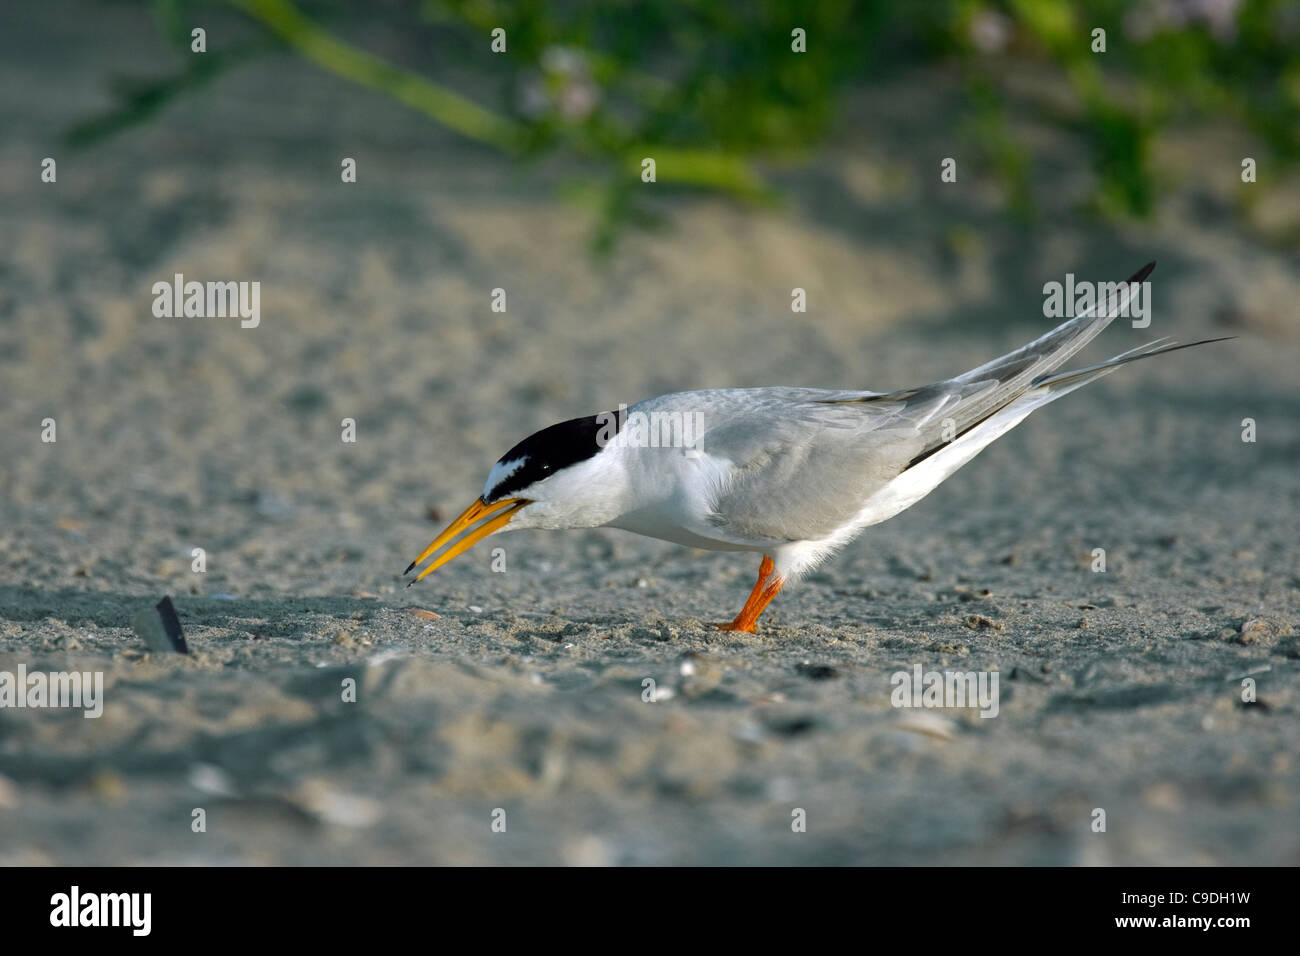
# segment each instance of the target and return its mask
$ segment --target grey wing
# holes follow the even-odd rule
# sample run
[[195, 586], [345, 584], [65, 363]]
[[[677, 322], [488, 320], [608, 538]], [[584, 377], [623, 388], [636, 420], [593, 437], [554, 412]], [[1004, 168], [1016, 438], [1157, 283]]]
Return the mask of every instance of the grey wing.
[[977, 426], [1035, 386], [1103, 331], [1117, 315], [1124, 314], [1138, 286], [1155, 267], [1152, 261], [1119, 286], [1114, 300], [1101, 303], [1062, 324], [1025, 346], [951, 379], [923, 387], [857, 399], [857, 403], [900, 402], [923, 417], [924, 448], [910, 464], [914, 464]]
[[1154, 266], [1153, 262], [1121, 285], [1120, 299], [1071, 319], [1027, 345], [954, 378], [926, 386], [887, 393], [838, 393], [807, 389], [752, 389], [758, 401], [707, 436], [706, 442], [734, 462], [729, 480], [719, 491], [711, 521], [717, 528], [754, 540], [792, 541], [824, 539], [853, 518], [868, 498], [912, 466], [975, 427], [1024, 394], [1097, 336], [1127, 304], [1134, 290]]
[[[872, 395], [865, 399], [859, 398], [824, 400], [801, 395], [796, 401], [760, 402], [705, 434], [704, 451], [732, 462], [726, 481], [718, 488], [709, 522], [723, 536], [778, 542], [824, 539], [855, 516], [866, 498], [897, 476], [925, 446], [923, 431], [926, 409], [919, 404]], [[943, 401], [933, 401], [930, 406], [938, 410]], [[773, 394], [786, 390], [754, 390]]]

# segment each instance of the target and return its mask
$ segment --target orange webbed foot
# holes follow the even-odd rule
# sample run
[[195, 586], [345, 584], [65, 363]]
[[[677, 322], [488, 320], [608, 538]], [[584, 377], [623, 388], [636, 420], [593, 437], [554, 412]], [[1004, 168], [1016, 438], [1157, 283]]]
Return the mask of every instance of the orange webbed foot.
[[769, 556], [764, 555], [760, 566], [758, 579], [742, 610], [730, 624], [718, 625], [718, 631], [738, 631], [746, 633], [755, 633], [758, 618], [769, 603], [780, 591], [784, 583], [784, 578], [774, 578], [774, 563]]

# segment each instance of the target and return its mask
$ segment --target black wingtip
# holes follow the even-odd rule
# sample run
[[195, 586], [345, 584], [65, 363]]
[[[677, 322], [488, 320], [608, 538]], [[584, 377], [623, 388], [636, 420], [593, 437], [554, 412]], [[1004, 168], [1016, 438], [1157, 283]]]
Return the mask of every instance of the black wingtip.
[[1188, 348], [1201, 345], [1233, 340], [1239, 337], [1235, 335], [1225, 336], [1201, 340], [1183, 345], [1176, 346], [1176, 348]]
[[1234, 336], [1225, 336], [1195, 341], [1188, 343], [1173, 343], [1152, 351], [1135, 356], [1135, 359], [1144, 358], [1199, 346], [1231, 340], [1238, 337]]
[[1135, 273], [1131, 278], [1126, 281], [1129, 283], [1139, 283], [1143, 281], [1149, 276], [1156, 266], [1156, 261], [1152, 260]]
[[414, 569], [416, 565], [416, 561], [412, 561], [408, 566], [403, 572], [403, 576], [410, 573]]

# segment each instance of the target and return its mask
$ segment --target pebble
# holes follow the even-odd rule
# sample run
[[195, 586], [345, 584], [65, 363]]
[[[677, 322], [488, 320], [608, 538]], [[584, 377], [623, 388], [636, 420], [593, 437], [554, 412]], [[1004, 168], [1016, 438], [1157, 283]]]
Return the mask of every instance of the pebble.
[[290, 799], [325, 823], [354, 828], [372, 827], [382, 816], [383, 808], [379, 802], [367, 797], [341, 791], [322, 781], [308, 781], [295, 789]]
[[195, 764], [191, 769], [188, 776], [188, 781], [192, 787], [204, 793], [226, 797], [235, 795], [235, 788], [232, 780], [221, 768], [208, 764]]
[[896, 730], [927, 736], [938, 740], [949, 741], [954, 739], [956, 726], [950, 719], [925, 711], [911, 711], [901, 714], [894, 724]]

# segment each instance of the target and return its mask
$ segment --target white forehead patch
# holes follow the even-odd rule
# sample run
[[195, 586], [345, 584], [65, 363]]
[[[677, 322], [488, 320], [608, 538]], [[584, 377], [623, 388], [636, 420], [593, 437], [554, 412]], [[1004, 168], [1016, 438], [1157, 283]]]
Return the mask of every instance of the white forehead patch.
[[486, 482], [483, 493], [485, 499], [494, 488], [511, 475], [524, 466], [527, 460], [527, 455], [519, 458], [496, 463], [491, 470]]

